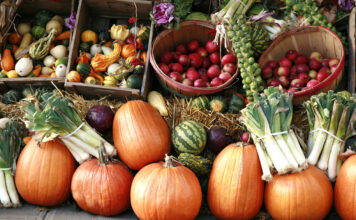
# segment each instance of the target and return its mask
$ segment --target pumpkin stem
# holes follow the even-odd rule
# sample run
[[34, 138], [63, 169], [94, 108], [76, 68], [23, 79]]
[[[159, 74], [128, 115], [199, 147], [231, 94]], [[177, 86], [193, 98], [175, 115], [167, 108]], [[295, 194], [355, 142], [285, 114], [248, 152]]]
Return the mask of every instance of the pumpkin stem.
[[98, 150], [99, 157], [98, 162], [99, 160], [99, 165], [104, 165], [104, 166], [109, 164], [109, 159], [107, 154], [106, 153], [106, 152], [103, 141], [101, 141], [100, 144], [100, 146]]
[[168, 156], [168, 154], [165, 154], [165, 162], [163, 166], [166, 168], [171, 168], [176, 167], [174, 163], [174, 157], [172, 156]]

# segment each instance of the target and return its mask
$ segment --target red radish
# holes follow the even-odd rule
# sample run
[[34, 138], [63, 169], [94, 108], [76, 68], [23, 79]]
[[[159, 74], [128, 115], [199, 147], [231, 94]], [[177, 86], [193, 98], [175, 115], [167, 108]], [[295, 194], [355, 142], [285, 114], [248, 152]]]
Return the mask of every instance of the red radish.
[[201, 79], [207, 82], [209, 81], [209, 78], [207, 74], [202, 74], [201, 76], [200, 74], [200, 79]]
[[209, 57], [204, 57], [202, 63], [203, 68], [207, 69], [208, 68], [212, 65], [211, 64]]
[[262, 69], [262, 71], [261, 75], [263, 79], [268, 79], [272, 77], [273, 71], [271, 67], [267, 65]]
[[179, 56], [178, 61], [182, 66], [186, 66], [185, 67], [190, 65], [190, 60], [188, 56], [184, 54], [183, 54]]
[[298, 78], [298, 74], [294, 73], [296, 74], [290, 74], [288, 77], [289, 80], [291, 81]]
[[197, 72], [200, 74], [198, 75], [202, 75], [207, 74], [207, 70], [203, 68], [200, 68], [200, 70], [199, 68]]
[[329, 67], [331, 67], [335, 66], [339, 64], [339, 59], [335, 58], [333, 58], [329, 60]]
[[321, 67], [321, 63], [317, 60], [313, 58], [313, 60], [312, 58], [309, 62], [309, 65], [310, 69], [317, 70], [319, 70]]
[[206, 87], [207, 85], [207, 81], [203, 79], [198, 79], [194, 81], [194, 86], [197, 87]]
[[181, 74], [177, 72], [171, 72], [169, 75], [169, 77], [178, 82], [182, 82], [183, 78]]
[[228, 64], [229, 63], [235, 64], [236, 62], [236, 57], [232, 54], [227, 54], [223, 56], [221, 60], [221, 64], [224, 65]]
[[231, 73], [229, 74], [234, 74], [236, 72], [236, 68], [235, 64], [229, 63], [227, 65], [226, 63], [223, 67], [223, 71], [226, 72]]
[[291, 83], [291, 87], [298, 88], [300, 88], [304, 86], [304, 81], [300, 79], [297, 78], [297, 79], [292, 80]]
[[319, 85], [319, 81], [314, 79], [311, 80], [306, 84], [307, 88], [311, 88], [317, 85], [318, 83]]
[[197, 80], [200, 76], [198, 72], [194, 70], [189, 70], [188, 72], [187, 70], [186, 76], [187, 78], [192, 80], [193, 81]]
[[219, 80], [220, 78], [223, 82], [227, 82], [231, 77], [231, 74], [227, 72], [222, 72], [219, 76]]
[[197, 40], [193, 40], [189, 42], [188, 47], [189, 51], [191, 52], [195, 52], [199, 47], [199, 42]]
[[331, 73], [330, 69], [327, 67], [322, 67], [319, 71], [319, 72], [322, 71], [326, 71], [329, 75]]
[[287, 87], [289, 85], [289, 81], [286, 76], [280, 76], [278, 79], [281, 84], [283, 87]]
[[278, 68], [278, 73], [277, 71], [278, 75], [279, 76], [288, 76], [290, 72], [290, 69], [288, 67], [284, 67], [282, 66]]
[[305, 73], [299, 73], [298, 75], [298, 79], [304, 80], [302, 81], [305, 83], [307, 83], [310, 79], [309, 75]]
[[336, 71], [337, 67], [337, 65], [335, 65], [330, 68], [331, 73], [334, 73]]
[[266, 66], [268, 66], [273, 69], [277, 68], [278, 66], [279, 68], [279, 65], [277, 61], [273, 60], [268, 62], [267, 62]]
[[303, 64], [307, 64], [308, 62], [308, 58], [304, 55], [298, 55], [296, 59], [295, 58], [294, 62], [296, 65]]
[[331, 59], [323, 59], [321, 62], [321, 66], [324, 67], [329, 67], [329, 60]]
[[220, 62], [220, 56], [218, 52], [214, 52], [209, 55], [209, 60], [210, 58], [211, 63], [215, 64], [219, 64]]
[[205, 48], [199, 47], [201, 48], [197, 48], [199, 49], [195, 52], [198, 54], [203, 57], [204, 57], [208, 56], [208, 52]]
[[165, 52], [161, 57], [160, 61], [161, 63], [168, 64], [172, 62], [173, 58], [173, 53], [171, 52]]
[[285, 57], [291, 61], [294, 61], [298, 55], [298, 53], [294, 50], [289, 50], [285, 55]]
[[160, 70], [161, 69], [163, 73], [167, 75], [168, 74], [170, 73], [170, 69], [166, 64], [162, 63], [160, 64], [159, 65]]
[[187, 86], [193, 86], [193, 81], [191, 79], [187, 78], [183, 80], [182, 83], [183, 84]]
[[288, 89], [287, 92], [294, 94], [294, 93], [298, 91], [298, 89], [294, 87], [292, 87]]
[[314, 70], [310, 70], [308, 75], [310, 75], [308, 76], [312, 79], [315, 79], [317, 74], [318, 73]]
[[171, 72], [176, 72], [183, 73], [183, 66], [181, 64], [177, 63], [173, 63], [169, 65]]
[[289, 59], [285, 58], [282, 58], [279, 63], [280, 67], [284, 67], [291, 68], [292, 67], [292, 63]]
[[188, 52], [188, 47], [186, 45], [182, 44], [181, 44], [176, 47], [176, 51], [181, 53], [182, 54], [187, 54]]
[[213, 53], [218, 51], [219, 50], [219, 46], [214, 42], [211, 40], [210, 40], [206, 43], [205, 47], [209, 53]]
[[210, 83], [211, 86], [216, 87], [222, 85], [223, 81], [222, 83], [222, 80], [217, 77], [216, 77], [212, 79]]
[[250, 136], [248, 132], [244, 132], [241, 136], [241, 141], [247, 143], [250, 141]]
[[292, 68], [290, 70], [290, 74], [297, 74], [297, 66], [296, 65], [292, 66]]
[[309, 67], [305, 64], [300, 64], [298, 65], [297, 66], [297, 73], [304, 73], [309, 72]]
[[273, 70], [273, 76], [278, 77], [279, 77], [278, 70], [280, 68], [277, 68]]
[[202, 58], [199, 54], [195, 53], [193, 53], [189, 55], [190, 63], [191, 61], [191, 66], [196, 67], [194, 68], [199, 68], [202, 64]]
[[277, 86], [281, 85], [280, 81], [276, 79], [271, 79], [269, 83], [268, 82], [268, 86], [279, 87]]
[[322, 59], [322, 55], [318, 52], [312, 52], [309, 57], [309, 59], [315, 59], [319, 62], [321, 62], [323, 58]]
[[329, 76], [329, 73], [324, 70], [321, 70], [318, 72], [316, 77], [317, 81], [321, 82]]
[[213, 78], [218, 77], [221, 71], [219, 66], [215, 64], [215, 65], [210, 66], [208, 70], [207, 71], [207, 75], [210, 76], [208, 77], [212, 79]]

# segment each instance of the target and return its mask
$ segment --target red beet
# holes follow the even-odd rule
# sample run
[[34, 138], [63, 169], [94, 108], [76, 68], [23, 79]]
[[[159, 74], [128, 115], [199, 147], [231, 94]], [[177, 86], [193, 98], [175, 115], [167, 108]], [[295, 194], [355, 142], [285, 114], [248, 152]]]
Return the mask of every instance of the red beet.
[[193, 40], [189, 42], [188, 47], [189, 51], [191, 52], [195, 52], [199, 47], [199, 42], [197, 40]]
[[182, 54], [187, 54], [188, 52], [188, 47], [186, 45], [182, 44], [181, 44], [176, 47], [176, 51], [181, 53]]
[[207, 75], [210, 76], [208, 77], [212, 79], [213, 78], [218, 77], [221, 71], [219, 66], [215, 64], [215, 65], [210, 66], [207, 72]]
[[178, 82], [182, 82], [183, 80], [183, 78], [181, 74], [177, 72], [171, 72], [169, 75], [169, 77]]
[[168, 74], [170, 73], [170, 69], [166, 64], [162, 63], [160, 64], [159, 65], [160, 70], [161, 69], [163, 73], [167, 75]]
[[199, 68], [202, 64], [202, 58], [199, 54], [195, 53], [193, 53], [189, 55], [189, 57], [191, 64], [192, 67]]
[[220, 62], [220, 56], [218, 52], [214, 52], [209, 55], [209, 60], [210, 58], [211, 63], [215, 64], [219, 64]]
[[248, 132], [244, 132], [241, 136], [242, 143], [243, 142], [248, 143], [250, 140], [250, 136]]
[[225, 72], [227, 72], [231, 74], [234, 74], [236, 72], [236, 68], [235, 64], [229, 63], [224, 65], [222, 70]]
[[209, 53], [213, 53], [218, 51], [219, 50], [219, 46], [214, 42], [211, 40], [210, 40], [206, 43], [205, 47]]
[[207, 133], [207, 147], [212, 151], [215, 153], [219, 153], [221, 150], [232, 142], [230, 139], [231, 137], [227, 135], [227, 129], [226, 129], [223, 127], [213, 127], [209, 129]]
[[236, 62], [236, 57], [232, 54], [228, 54], [224, 55], [221, 59], [221, 64], [224, 65], [225, 65], [229, 63], [235, 64]]

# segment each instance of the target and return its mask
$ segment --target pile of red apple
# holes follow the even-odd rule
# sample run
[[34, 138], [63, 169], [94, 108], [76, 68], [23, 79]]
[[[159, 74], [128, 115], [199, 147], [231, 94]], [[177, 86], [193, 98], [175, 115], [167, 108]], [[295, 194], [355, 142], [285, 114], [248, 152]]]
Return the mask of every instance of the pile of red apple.
[[192, 40], [187, 45], [181, 44], [176, 47], [176, 51], [165, 52], [160, 58], [159, 68], [172, 79], [185, 85], [197, 87], [216, 87], [221, 85], [230, 79], [235, 73], [237, 68], [236, 65], [236, 57], [231, 54], [226, 54], [220, 60], [219, 46], [212, 41], [206, 42], [205, 47], [202, 47], [197, 40]]
[[313, 87], [320, 83], [336, 70], [339, 63], [338, 58], [324, 59], [319, 52], [312, 52], [308, 57], [302, 54], [297, 53], [295, 50], [289, 50], [285, 55], [285, 57], [278, 62], [274, 60], [270, 61], [263, 67], [261, 77], [267, 80], [267, 86], [277, 86], [281, 85], [289, 92], [293, 93], [300, 90], [305, 90]]

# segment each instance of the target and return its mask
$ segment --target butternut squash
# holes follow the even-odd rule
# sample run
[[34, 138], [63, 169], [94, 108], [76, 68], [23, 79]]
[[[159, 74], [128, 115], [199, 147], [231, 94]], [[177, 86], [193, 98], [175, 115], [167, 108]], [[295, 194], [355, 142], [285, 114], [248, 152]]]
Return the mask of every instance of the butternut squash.
[[13, 70], [15, 66], [13, 56], [12, 58], [11, 51], [9, 49], [5, 49], [3, 52], [1, 59], [1, 68], [6, 71], [8, 71]]
[[116, 61], [120, 55], [121, 50], [121, 46], [118, 44], [116, 44], [115, 43], [113, 52], [107, 55], [99, 54], [97, 53], [91, 61], [91, 65], [93, 68], [95, 72], [101, 72], [106, 71], [107, 67]]

